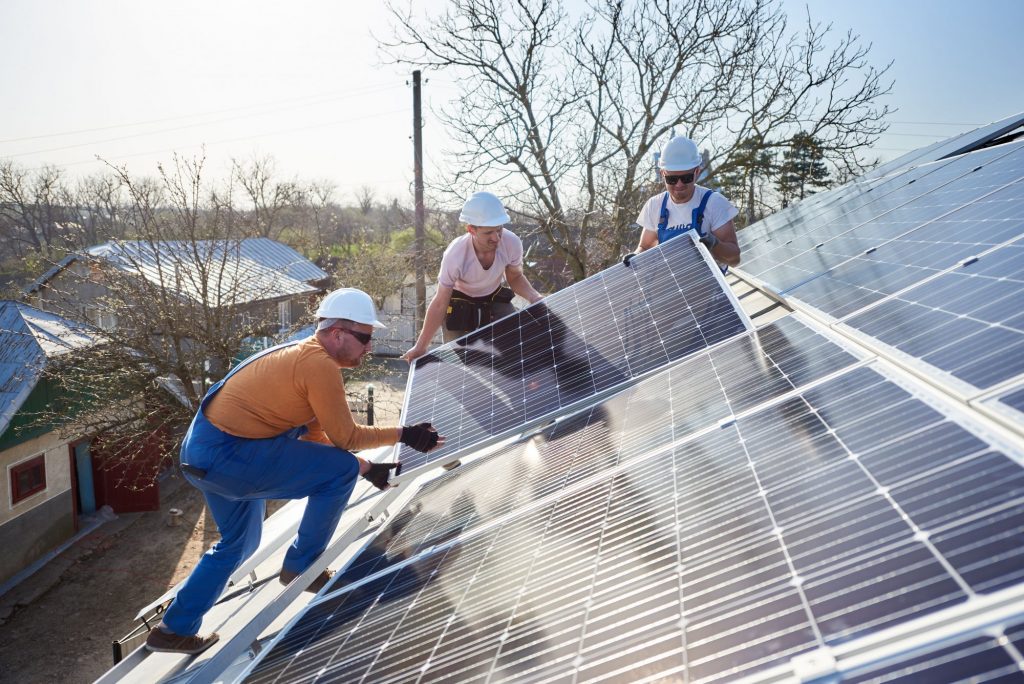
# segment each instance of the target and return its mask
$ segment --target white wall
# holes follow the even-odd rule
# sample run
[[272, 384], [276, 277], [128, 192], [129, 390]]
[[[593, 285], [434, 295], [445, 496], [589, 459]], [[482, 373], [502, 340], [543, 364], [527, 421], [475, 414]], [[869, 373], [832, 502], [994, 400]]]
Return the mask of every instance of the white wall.
[[[0, 525], [71, 489], [70, 449], [67, 442], [61, 439], [54, 433], [49, 433], [10, 448], [0, 453], [0, 469], [3, 473], [4, 481], [0, 489]], [[11, 474], [12, 467], [38, 456], [45, 453], [46, 481], [46, 488], [22, 501], [12, 507]]]

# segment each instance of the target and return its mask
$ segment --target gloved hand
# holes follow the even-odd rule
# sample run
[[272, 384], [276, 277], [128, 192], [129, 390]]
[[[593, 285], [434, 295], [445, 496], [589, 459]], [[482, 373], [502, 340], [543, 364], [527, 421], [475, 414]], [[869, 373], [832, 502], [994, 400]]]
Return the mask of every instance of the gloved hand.
[[635, 253], [628, 253], [623, 257], [622, 262], [625, 266], [630, 267], [630, 260], [638, 255]]
[[706, 246], [709, 251], [710, 252], [719, 242], [718, 238], [710, 231], [707, 234], [700, 237], [699, 241]]
[[395, 477], [401, 473], [402, 467], [402, 463], [370, 463], [369, 469], [362, 476], [380, 490], [385, 490], [389, 488], [389, 477], [391, 468], [395, 469]]
[[411, 426], [403, 426], [400, 442], [420, 452], [428, 452], [437, 445], [439, 436], [437, 432], [429, 422], [424, 422]]

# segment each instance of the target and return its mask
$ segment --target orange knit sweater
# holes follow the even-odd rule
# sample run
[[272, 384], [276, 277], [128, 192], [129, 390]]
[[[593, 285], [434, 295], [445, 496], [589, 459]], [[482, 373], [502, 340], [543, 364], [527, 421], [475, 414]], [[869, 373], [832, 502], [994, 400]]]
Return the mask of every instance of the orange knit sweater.
[[372, 427], [356, 424], [347, 403], [340, 367], [313, 335], [299, 343], [267, 355], [247, 365], [230, 378], [212, 399], [205, 410], [207, 419], [224, 432], [244, 438], [265, 438], [277, 436], [295, 427], [307, 424], [309, 431], [302, 439], [329, 444], [351, 451], [395, 444], [401, 431], [396, 427]]

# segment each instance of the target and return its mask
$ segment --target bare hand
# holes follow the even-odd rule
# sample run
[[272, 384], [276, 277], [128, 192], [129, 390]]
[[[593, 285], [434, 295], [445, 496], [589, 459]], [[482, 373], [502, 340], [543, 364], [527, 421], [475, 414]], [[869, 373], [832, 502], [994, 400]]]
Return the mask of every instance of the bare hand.
[[418, 358], [422, 356], [426, 353], [426, 349], [423, 349], [418, 346], [414, 346], [399, 358], [410, 363], [410, 364]]

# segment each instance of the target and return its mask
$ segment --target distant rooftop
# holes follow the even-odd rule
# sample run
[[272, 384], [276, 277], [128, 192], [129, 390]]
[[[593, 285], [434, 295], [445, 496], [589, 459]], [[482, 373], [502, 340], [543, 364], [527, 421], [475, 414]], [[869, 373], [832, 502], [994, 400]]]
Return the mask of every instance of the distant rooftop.
[[87, 326], [24, 304], [0, 299], [0, 434], [3, 433], [34, 387], [47, 362], [68, 352], [88, 346], [94, 341]]

